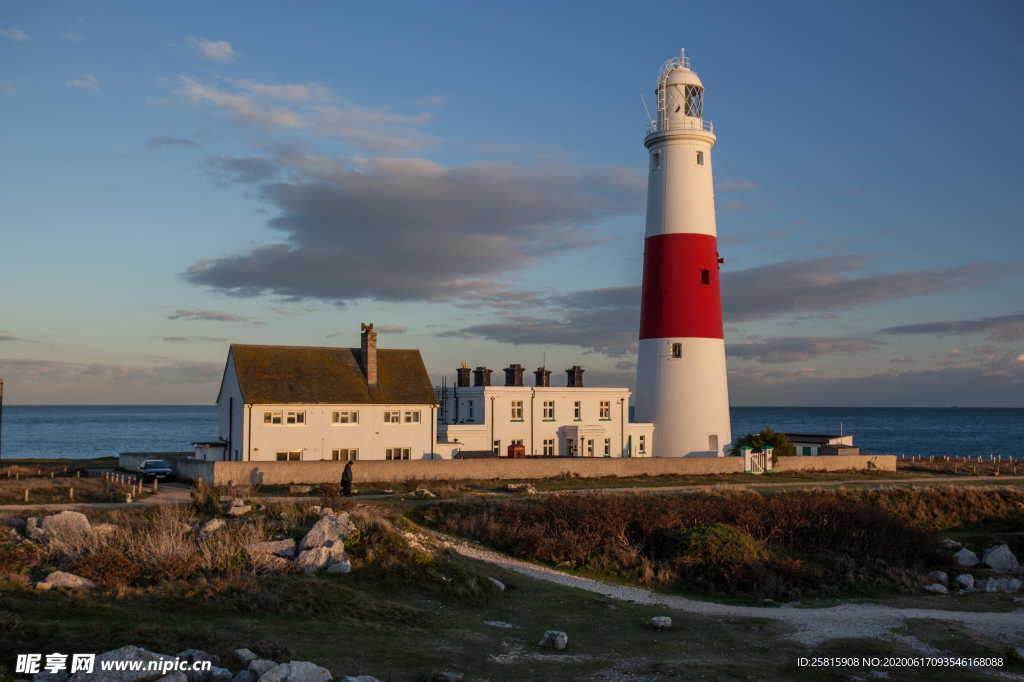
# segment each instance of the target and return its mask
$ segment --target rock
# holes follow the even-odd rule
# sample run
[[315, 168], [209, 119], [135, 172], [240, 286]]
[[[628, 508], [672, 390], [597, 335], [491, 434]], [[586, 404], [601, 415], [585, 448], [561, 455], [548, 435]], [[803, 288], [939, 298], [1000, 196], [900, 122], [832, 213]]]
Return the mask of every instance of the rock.
[[[96, 656], [93, 673], [81, 671], [69, 678], [69, 682], [132, 682], [152, 679], [156, 676], [153, 671], [146, 669], [149, 662], [158, 661], [174, 661], [174, 657], [168, 655], [156, 653], [134, 645], [128, 645], [115, 650], [102, 653]], [[143, 661], [142, 670], [132, 671], [104, 671], [104, 664], [111, 664], [116, 661]]]
[[925, 585], [923, 589], [930, 592], [941, 594], [947, 594], [948, 590], [946, 586], [938, 583], [932, 583], [934, 584]]
[[235, 656], [242, 664], [247, 666], [252, 661], [258, 659], [258, 655], [254, 652], [247, 648], [239, 648], [233, 652]]
[[499, 591], [504, 592], [506, 589], [506, 585], [501, 581], [496, 578], [492, 577], [488, 577], [488, 579]]
[[437, 498], [436, 494], [428, 489], [424, 488], [417, 488], [413, 493], [414, 497], [426, 499]]
[[220, 657], [198, 649], [192, 649], [187, 649], [177, 653], [176, 656], [181, 659], [187, 660], [191, 663], [198, 661], [211, 661], [212, 665], [216, 665], [220, 663]]
[[96, 583], [88, 579], [69, 573], [62, 571], [54, 571], [47, 576], [44, 580], [36, 584], [36, 588], [40, 590], [47, 590], [55, 588], [74, 589], [92, 589], [97, 587]]
[[210, 671], [204, 673], [198, 673], [204, 677], [201, 678], [209, 682], [230, 682], [233, 678], [232, 671], [223, 667], [213, 666]]
[[489, 620], [487, 621], [483, 621], [484, 624], [493, 627], [503, 629], [514, 629], [518, 627], [511, 623], [503, 621], [497, 621]]
[[935, 583], [948, 584], [948, 576], [946, 572], [940, 571], [933, 571], [928, 574], [926, 579], [931, 583]]
[[459, 672], [449, 671], [442, 671], [434, 674], [433, 679], [432, 677], [433, 682], [461, 682], [464, 678], [464, 674]]
[[31, 540], [43, 541], [42, 520], [40, 517], [27, 517], [26, 522], [25, 533]]
[[657, 630], [668, 630], [672, 628], [672, 621], [671, 617], [665, 616], [656, 616], [651, 618], [650, 623], [651, 627]]
[[984, 551], [981, 561], [992, 569], [996, 571], [1007, 573], [1016, 573], [1020, 572], [1021, 566], [1017, 558], [1006, 544], [990, 547]]
[[254, 673], [258, 677], [278, 665], [277, 662], [267, 659], [256, 659], [249, 662], [248, 666], [248, 670]]
[[235, 517], [242, 516], [251, 512], [253, 508], [249, 505], [242, 505], [240, 506], [233, 506], [227, 509], [227, 515]]
[[219, 518], [215, 518], [207, 521], [200, 526], [199, 531], [200, 535], [209, 535], [218, 531], [226, 527], [226, 521]]
[[276, 573], [286, 573], [291, 571], [295, 566], [294, 562], [279, 556], [271, 554], [253, 555], [254, 560], [263, 570], [263, 572]]
[[256, 682], [258, 678], [256, 674], [250, 670], [243, 670], [236, 673], [230, 682]]
[[973, 567], [979, 563], [978, 556], [973, 551], [963, 548], [954, 554], [954, 558], [960, 566], [967, 567]]
[[34, 682], [65, 682], [69, 677], [67, 670], [61, 670], [55, 673], [44, 671], [34, 674], [32, 680]]
[[294, 495], [303, 494], [307, 494], [311, 493], [313, 489], [311, 485], [289, 485], [289, 493]]
[[989, 578], [990, 579], [977, 580], [975, 584], [977, 592], [994, 593], [998, 591], [1002, 585], [999, 579]]
[[330, 547], [317, 547], [300, 552], [296, 560], [296, 564], [302, 568], [307, 574], [315, 572], [321, 569], [325, 568], [334, 563], [339, 563], [348, 561], [344, 551], [344, 546], [340, 541]]
[[553, 648], [557, 650], [563, 650], [567, 647], [568, 641], [568, 634], [562, 631], [547, 630], [537, 645], [548, 648]]
[[268, 554], [277, 556], [288, 559], [293, 559], [296, 555], [296, 543], [294, 539], [285, 539], [287, 540], [267, 541], [253, 544], [248, 547], [249, 554]]
[[95, 536], [87, 517], [79, 512], [65, 511], [46, 517], [29, 517], [26, 523], [26, 532], [29, 538], [39, 542], [43, 542], [71, 547], [79, 547], [94, 542]]
[[368, 675], [359, 675], [357, 676], [346, 676], [341, 678], [340, 682], [383, 682], [375, 677]]
[[1015, 593], [1019, 591], [1022, 586], [1022, 580], [1015, 578], [1008, 578], [1006, 586], [1004, 591], [1008, 593]]
[[343, 512], [339, 514], [326, 514], [319, 519], [302, 540], [299, 546], [300, 551], [318, 547], [328, 546], [339, 541], [353, 531], [355, 527], [351, 521], [347, 512]]
[[175, 671], [157, 679], [156, 682], [188, 682], [188, 676], [184, 673], [179, 671]]
[[942, 547], [953, 550], [953, 549], [960, 549], [963, 545], [959, 542], [950, 538], [942, 538], [939, 543]]
[[269, 670], [259, 677], [258, 682], [329, 682], [333, 676], [326, 668], [307, 661], [292, 661], [288, 663], [282, 663]]
[[352, 569], [350, 561], [346, 559], [346, 560], [339, 561], [332, 563], [327, 567], [326, 572], [330, 574], [345, 574], [350, 573]]
[[534, 495], [538, 493], [536, 489], [531, 483], [524, 483], [508, 482], [503, 487], [506, 492], [516, 492], [528, 495]]
[[963, 590], [970, 591], [975, 588], [975, 581], [973, 575], [966, 573], [956, 576], [955, 581]]

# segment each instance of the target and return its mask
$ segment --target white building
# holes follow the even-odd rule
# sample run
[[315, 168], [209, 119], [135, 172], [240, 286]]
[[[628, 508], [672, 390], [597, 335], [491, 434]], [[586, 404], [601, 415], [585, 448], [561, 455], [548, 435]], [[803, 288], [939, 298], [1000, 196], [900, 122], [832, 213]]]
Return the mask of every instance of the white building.
[[196, 457], [237, 461], [275, 461], [420, 459], [434, 453], [436, 414], [434, 391], [419, 350], [377, 349], [374, 326], [363, 324], [361, 348], [267, 346], [234, 344], [230, 348], [218, 398], [218, 426], [221, 443], [196, 443]]
[[859, 448], [854, 448], [853, 434], [839, 435], [795, 433], [784, 433], [791, 444], [795, 447], [796, 455], [801, 456], [809, 456], [847, 454], [859, 454]]
[[479, 367], [472, 371], [475, 381], [470, 385], [470, 368], [465, 364], [457, 370], [455, 386], [438, 389], [438, 452], [444, 457], [459, 456], [508, 455], [510, 446], [521, 445], [525, 454], [535, 456], [644, 457], [653, 455], [653, 424], [629, 422], [630, 391], [626, 388], [583, 387], [583, 369], [577, 366], [567, 370], [567, 386], [550, 387], [550, 371], [542, 367], [535, 371], [535, 386], [523, 386], [523, 369], [519, 364], [505, 368], [505, 386], [491, 386], [491, 369]]

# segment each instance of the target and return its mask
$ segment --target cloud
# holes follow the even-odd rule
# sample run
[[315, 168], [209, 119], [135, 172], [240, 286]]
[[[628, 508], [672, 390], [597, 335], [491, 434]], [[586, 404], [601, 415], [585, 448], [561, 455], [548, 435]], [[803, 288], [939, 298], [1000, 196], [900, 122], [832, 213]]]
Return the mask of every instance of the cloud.
[[889, 362], [892, 364], [914, 364], [916, 361], [914, 357], [908, 356], [898, 356], [890, 359]]
[[197, 309], [177, 309], [166, 319], [175, 320], [193, 320], [208, 321], [231, 322], [250, 322], [254, 324], [262, 324], [261, 322], [255, 321], [250, 318], [231, 313]]
[[736, 246], [773, 240], [779, 240], [791, 234], [791, 231], [783, 229], [771, 229], [766, 230], [721, 236], [718, 240], [719, 244], [725, 246]]
[[155, 149], [166, 147], [189, 148], [199, 148], [203, 145], [195, 141], [189, 139], [163, 136], [157, 136], [149, 139], [146, 145], [150, 148]]
[[186, 38], [187, 45], [196, 53], [208, 60], [227, 62], [236, 59], [239, 55], [227, 41], [212, 41], [202, 38], [190, 36]]
[[278, 163], [271, 159], [263, 157], [215, 157], [207, 160], [206, 164], [208, 169], [218, 182], [223, 184], [232, 183], [256, 183], [269, 180], [278, 174], [281, 169]]
[[160, 337], [162, 341], [173, 343], [192, 343], [196, 342], [211, 343], [224, 343], [229, 341], [229, 339], [223, 337], [203, 336], [163, 336], [165, 337]]
[[11, 342], [24, 341], [19, 337], [4, 333], [0, 333], [0, 342]]
[[825, 355], [865, 353], [877, 349], [881, 344], [875, 340], [860, 338], [797, 337], [777, 337], [754, 342], [727, 344], [727, 354], [732, 357], [755, 360], [762, 363], [781, 363], [800, 362]]
[[190, 102], [210, 104], [238, 122], [267, 129], [305, 130], [321, 137], [342, 140], [359, 151], [377, 154], [406, 154], [441, 143], [439, 139], [424, 132], [421, 127], [434, 121], [434, 114], [427, 112], [404, 114], [381, 108], [366, 107], [348, 103], [338, 103], [327, 87], [312, 83], [290, 84], [272, 84], [249, 80], [228, 81], [234, 87], [227, 89], [180, 76], [177, 94]]
[[13, 94], [18, 90], [14, 82], [9, 80], [0, 80], [0, 94]]
[[72, 30], [66, 30], [61, 33], [61, 35], [64, 39], [73, 42], [81, 42], [84, 38], [84, 36], [76, 31]]
[[732, 322], [771, 318], [787, 314], [842, 310], [865, 305], [965, 288], [993, 281], [1019, 266], [1005, 263], [976, 263], [953, 268], [848, 276], [847, 274], [864, 268], [871, 258], [863, 255], [846, 255], [812, 259], [787, 261], [739, 271], [722, 273], [723, 305], [726, 318]]
[[16, 28], [0, 28], [0, 35], [10, 39], [16, 42], [26, 42], [30, 40], [30, 36], [25, 32]]
[[1012, 314], [1008, 315], [959, 320], [955, 320], [913, 324], [886, 328], [879, 330], [882, 334], [905, 335], [923, 334], [939, 336], [950, 335], [987, 334], [987, 340], [999, 342], [1006, 342], [1017, 341], [1024, 339], [1024, 314]]
[[716, 185], [716, 190], [721, 191], [750, 191], [760, 189], [761, 185], [742, 178], [733, 178], [731, 179], [727, 179]]
[[593, 228], [607, 217], [639, 212], [643, 181], [623, 169], [550, 166], [528, 168], [504, 164], [474, 164], [452, 168], [421, 159], [375, 159], [348, 166], [324, 157], [281, 154], [275, 160], [281, 172], [289, 171], [288, 180], [259, 184], [256, 196], [277, 213], [269, 225], [284, 234], [283, 242], [262, 245], [246, 252], [202, 259], [183, 273], [188, 281], [245, 297], [266, 293], [293, 298], [311, 298], [339, 302], [367, 299], [392, 301], [469, 300], [475, 296], [494, 296], [499, 287], [491, 278], [523, 268], [550, 255], [587, 246], [602, 239]]
[[396, 325], [379, 325], [375, 326], [377, 332], [383, 333], [399, 334], [406, 333], [409, 329], [406, 327]]
[[293, 84], [274, 84], [245, 79], [239, 79], [231, 81], [239, 88], [257, 96], [296, 102], [303, 102], [330, 99], [330, 91], [325, 87], [315, 83]]
[[67, 86], [83, 90], [94, 92], [100, 90], [100, 81], [92, 74], [84, 74], [84, 75], [66, 82]]

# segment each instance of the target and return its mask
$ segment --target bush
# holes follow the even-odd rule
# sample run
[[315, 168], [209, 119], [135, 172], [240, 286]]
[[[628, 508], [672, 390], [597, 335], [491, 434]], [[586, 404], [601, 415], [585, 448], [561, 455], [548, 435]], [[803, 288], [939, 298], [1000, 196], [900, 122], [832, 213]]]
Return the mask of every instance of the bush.
[[747, 531], [728, 524], [716, 523], [711, 525], [688, 528], [657, 528], [648, 536], [647, 544], [658, 548], [655, 557], [667, 560], [682, 559], [689, 563], [702, 564], [742, 564], [765, 560], [770, 556], [763, 543], [753, 538]]
[[742, 447], [750, 447], [755, 451], [760, 451], [765, 447], [770, 445], [773, 449], [773, 464], [777, 462], [777, 458], [781, 456], [795, 456], [796, 452], [795, 447], [789, 441], [785, 434], [775, 431], [769, 427], [765, 427], [762, 431], [745, 435], [735, 442], [730, 452], [734, 456], [740, 456]]

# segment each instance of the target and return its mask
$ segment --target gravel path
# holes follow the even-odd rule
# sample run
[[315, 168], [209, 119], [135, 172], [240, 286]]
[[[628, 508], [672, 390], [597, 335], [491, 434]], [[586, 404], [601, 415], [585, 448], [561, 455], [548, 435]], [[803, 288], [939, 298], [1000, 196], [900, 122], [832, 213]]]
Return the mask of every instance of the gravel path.
[[660, 605], [684, 612], [715, 617], [743, 617], [775, 620], [791, 626], [790, 638], [810, 647], [831, 639], [850, 638], [880, 638], [900, 640], [923, 655], [938, 655], [937, 651], [912, 637], [892, 632], [903, 626], [906, 619], [931, 619], [958, 623], [981, 635], [1015, 646], [1024, 646], [1024, 608], [1008, 613], [972, 612], [914, 608], [903, 609], [871, 604], [845, 604], [827, 608], [757, 607], [722, 604], [663, 594], [639, 588], [608, 584], [509, 557], [450, 536], [440, 536], [447, 541], [451, 549], [464, 556], [486, 562], [529, 577], [570, 587], [574, 587], [615, 599], [643, 604]]

